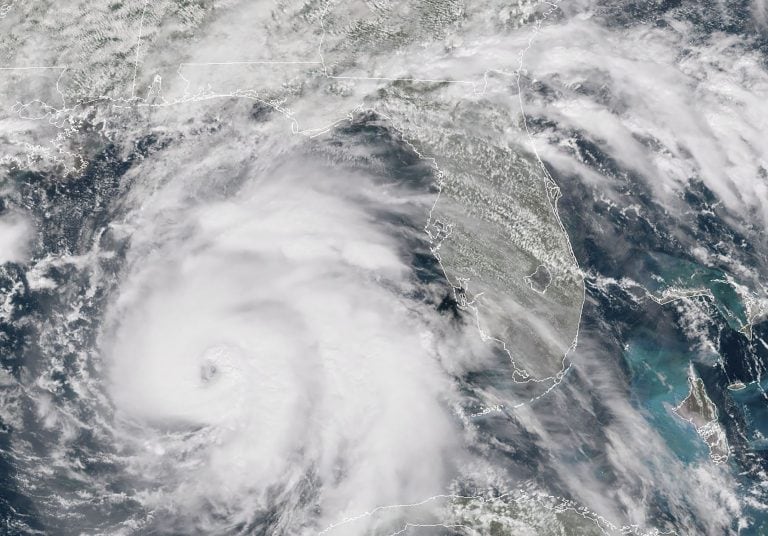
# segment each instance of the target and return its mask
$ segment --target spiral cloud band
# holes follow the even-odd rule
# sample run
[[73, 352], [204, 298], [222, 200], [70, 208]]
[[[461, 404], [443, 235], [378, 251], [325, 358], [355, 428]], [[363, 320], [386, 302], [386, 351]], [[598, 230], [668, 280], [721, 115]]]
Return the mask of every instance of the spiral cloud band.
[[764, 142], [768, 112], [768, 41], [764, 0], [557, 0], [540, 2], [497, 0], [143, 0], [56, 2], [0, 2], [0, 533], [12, 536], [323, 536], [768, 534], [766, 378], [768, 374], [768, 147]]
[[434, 339], [437, 332], [451, 326], [430, 304], [416, 298], [418, 282], [402, 253], [403, 225], [385, 221], [424, 221], [433, 195], [318, 163], [310, 158], [270, 166], [242, 178], [235, 195], [204, 203], [185, 199], [187, 175], [172, 178], [142, 205], [131, 230], [135, 238], [128, 255], [130, 266], [112, 313], [111, 334], [105, 338], [105, 364], [109, 371], [109, 391], [133, 441], [136, 472], [164, 473], [167, 485], [154, 504], [210, 530], [216, 527], [216, 513], [225, 512], [227, 523], [251, 524], [275, 503], [296, 502], [279, 523], [287, 532], [300, 533], [311, 520], [308, 509], [320, 509], [319, 525], [381, 505], [417, 501], [443, 490], [453, 470], [449, 454], [460, 448], [460, 427], [449, 411], [457, 396]]

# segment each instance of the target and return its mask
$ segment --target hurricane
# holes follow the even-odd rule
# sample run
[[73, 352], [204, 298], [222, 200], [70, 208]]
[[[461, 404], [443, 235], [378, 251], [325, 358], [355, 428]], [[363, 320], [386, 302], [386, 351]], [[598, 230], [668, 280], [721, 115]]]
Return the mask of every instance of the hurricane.
[[768, 361], [768, 147], [763, 141], [768, 119], [767, 11], [763, 0], [640, 2], [632, 0], [487, 1], [377, 0], [84, 2], [0, 3], [0, 532], [10, 535], [298, 535], [759, 535], [768, 530], [766, 372]]

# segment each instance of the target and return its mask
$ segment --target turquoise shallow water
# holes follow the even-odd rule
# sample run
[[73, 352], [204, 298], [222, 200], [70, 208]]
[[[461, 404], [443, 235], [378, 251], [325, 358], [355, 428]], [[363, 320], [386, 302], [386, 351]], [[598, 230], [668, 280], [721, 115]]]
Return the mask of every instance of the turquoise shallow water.
[[690, 463], [705, 459], [709, 456], [709, 449], [696, 432], [694, 427], [673, 413], [672, 408], [680, 403], [688, 394], [689, 388], [687, 376], [687, 368], [693, 356], [678, 348], [673, 349], [665, 348], [659, 341], [655, 341], [653, 332], [642, 330], [629, 345], [625, 352], [625, 359], [631, 370], [631, 380], [634, 402], [644, 410], [650, 422], [677, 456], [686, 463]]
[[687, 260], [656, 252], [649, 254], [649, 264], [654, 265], [654, 274], [661, 274], [661, 278], [650, 278], [642, 282], [648, 290], [658, 294], [671, 287], [676, 287], [686, 289], [708, 289], [714, 297], [714, 305], [731, 328], [738, 331], [747, 323], [747, 313], [741, 298], [733, 285], [729, 283], [726, 274], [721, 270], [705, 267]]
[[[649, 289], [659, 293], [669, 286], [677, 286], [687, 288], [707, 288], [714, 297], [713, 303], [722, 318], [732, 330], [739, 331], [747, 322], [747, 313], [741, 297], [722, 271], [703, 267], [694, 263], [662, 254], [653, 253], [652, 258], [664, 271], [662, 280], [653, 279]], [[735, 404], [740, 411], [745, 421], [748, 445], [751, 450], [768, 451], [768, 398], [765, 394], [768, 389], [768, 379], [761, 382], [755, 381], [747, 384], [746, 388], [739, 390], [728, 390], [726, 394]], [[678, 362], [679, 369], [677, 373], [669, 372], [675, 389], [682, 388], [687, 390], [684, 377], [681, 384], [680, 375], [685, 375], [686, 361], [692, 361], [701, 356], [675, 357], [673, 351], [657, 350], [666, 356], [655, 361]], [[759, 364], [753, 364], [752, 370], [760, 370]], [[642, 362], [642, 357], [634, 357], [636, 361]], [[741, 359], [749, 359], [748, 355], [742, 355]], [[642, 355], [650, 356], [647, 350]], [[680, 354], [686, 353], [681, 349]], [[634, 359], [628, 356], [628, 360]]]
[[[741, 297], [722, 271], [703, 267], [692, 262], [653, 252], [647, 256], [647, 266], [662, 277], [650, 277], [642, 282], [649, 291], [658, 294], [671, 287], [686, 289], [707, 289], [711, 294], [717, 323], [722, 322], [722, 329], [713, 341], [719, 348], [715, 354], [707, 355], [692, 351], [690, 343], [676, 330], [665, 330], [653, 325], [646, 325], [633, 329], [623, 357], [630, 370], [633, 402], [645, 412], [649, 421], [678, 458], [688, 464], [708, 461], [709, 449], [693, 427], [671, 412], [689, 393], [688, 368], [693, 362], [699, 373], [705, 375], [710, 396], [717, 405], [719, 413], [726, 416], [723, 423], [729, 431], [745, 438], [731, 443], [732, 454], [729, 464], [738, 483], [737, 492], [751, 499], [744, 502], [740, 521], [734, 520], [734, 533], [746, 536], [768, 535], [768, 513], [752, 498], [763, 497], [764, 490], [759, 482], [762, 478], [759, 468], [768, 448], [768, 379], [749, 382], [753, 378], [764, 378], [762, 360], [747, 337], [739, 332], [747, 322], [747, 314]], [[725, 389], [727, 385], [736, 378], [744, 380], [747, 386], [739, 390]], [[737, 529], [737, 525], [746, 521], [748, 526]], [[715, 360], [721, 364], [714, 368]]]
[[749, 384], [743, 389], [735, 391], [730, 391], [730, 396], [740, 409], [745, 420], [747, 439], [750, 450], [768, 451], [768, 401], [766, 398], [765, 392], [768, 387], [768, 380], [764, 380], [762, 383], [754, 382]]

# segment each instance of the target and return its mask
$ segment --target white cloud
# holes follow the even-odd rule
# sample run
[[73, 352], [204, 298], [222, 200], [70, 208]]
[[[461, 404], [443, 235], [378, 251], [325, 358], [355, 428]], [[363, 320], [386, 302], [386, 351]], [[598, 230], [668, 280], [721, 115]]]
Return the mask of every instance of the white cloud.
[[[114, 332], [105, 339], [104, 359], [110, 374], [108, 391], [126, 424], [127, 444], [139, 449], [132, 470], [154, 476], [143, 497], [147, 507], [166, 509], [208, 530], [215, 530], [214, 511], [227, 512], [226, 523], [249, 522], [275, 504], [282, 504], [279, 528], [293, 534], [383, 505], [417, 501], [444, 491], [452, 473], [452, 458], [461, 454], [461, 432], [448, 407], [457, 395], [431, 340], [436, 312], [403, 296], [412, 286], [409, 269], [398, 252], [399, 243], [374, 216], [371, 209], [412, 212], [423, 220], [427, 207], [396, 189], [374, 186], [370, 177], [295, 159], [250, 172], [241, 190], [231, 198], [185, 204], [186, 185], [195, 178], [180, 173], [144, 203], [136, 219], [130, 270], [121, 283], [121, 294], [110, 315]], [[310, 487], [308, 497], [301, 496], [303, 486]]]
[[12, 215], [5, 215], [0, 217], [0, 263], [13, 262], [24, 262], [28, 255], [29, 251], [31, 236], [31, 227], [27, 221], [19, 217]]
[[[745, 216], [764, 226], [768, 222], [768, 209], [763, 201], [768, 193], [768, 151], [762, 135], [768, 127], [768, 75], [757, 52], [749, 50], [747, 43], [733, 37], [716, 34], [696, 42], [691, 39], [692, 28], [677, 22], [665, 28], [638, 27], [619, 31], [603, 28], [593, 20], [572, 19], [567, 23], [546, 28], [526, 57], [526, 66], [534, 76], [554, 84], [561, 94], [554, 102], [533, 103], [527, 108], [530, 113], [544, 115], [556, 120], [561, 128], [574, 128], [586, 133], [623, 166], [640, 174], [647, 180], [659, 200], [672, 208], [677, 195], [694, 177], [702, 180], [735, 216]], [[560, 162], [564, 169], [578, 171], [579, 163]], [[560, 152], [558, 148], [544, 147], [544, 154]], [[655, 140], [658, 146], [649, 146], [639, 140]]]

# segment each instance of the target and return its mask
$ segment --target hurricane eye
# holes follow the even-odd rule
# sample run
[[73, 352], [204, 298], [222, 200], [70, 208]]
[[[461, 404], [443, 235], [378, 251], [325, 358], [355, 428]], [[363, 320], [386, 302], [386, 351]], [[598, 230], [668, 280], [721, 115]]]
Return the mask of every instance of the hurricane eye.
[[200, 369], [200, 377], [203, 383], [209, 383], [215, 380], [219, 374], [219, 370], [217, 366], [211, 362], [204, 362]]

